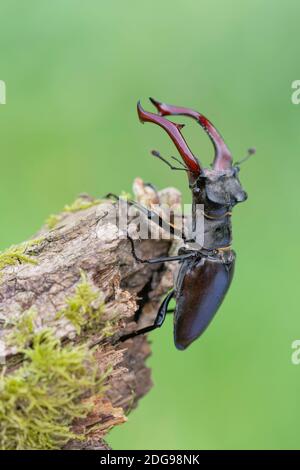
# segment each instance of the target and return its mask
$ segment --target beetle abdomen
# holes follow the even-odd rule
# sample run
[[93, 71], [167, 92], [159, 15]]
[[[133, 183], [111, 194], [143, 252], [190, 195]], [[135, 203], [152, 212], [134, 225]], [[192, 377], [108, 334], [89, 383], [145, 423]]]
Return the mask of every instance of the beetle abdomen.
[[228, 259], [225, 263], [220, 257], [212, 258], [196, 258], [192, 263], [188, 260], [182, 263], [178, 278], [176, 289], [176, 307], [174, 319], [174, 341], [177, 348], [182, 350], [186, 348], [204, 332], [214, 316], [222, 302], [230, 285], [233, 276], [234, 268], [235, 256], [234, 252], [230, 252]]

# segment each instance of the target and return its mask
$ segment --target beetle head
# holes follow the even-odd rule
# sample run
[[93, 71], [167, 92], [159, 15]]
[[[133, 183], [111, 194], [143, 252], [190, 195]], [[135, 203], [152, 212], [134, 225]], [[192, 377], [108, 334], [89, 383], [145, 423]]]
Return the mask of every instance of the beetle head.
[[233, 167], [223, 171], [217, 171], [210, 169], [204, 169], [202, 173], [191, 187], [194, 199], [196, 203], [204, 203], [207, 199], [214, 204], [231, 207], [247, 199], [247, 194], [242, 187], [238, 177], [239, 167]]
[[[238, 167], [233, 166], [231, 154], [221, 135], [209, 120], [197, 111], [188, 108], [169, 105], [150, 98], [150, 100], [157, 109], [158, 114], [146, 112], [138, 102], [138, 114], [142, 123], [147, 122], [155, 123], [164, 129], [172, 139], [184, 161], [185, 167], [188, 173], [190, 185], [195, 201], [203, 202], [206, 198], [215, 204], [226, 205], [233, 205], [244, 200], [248, 197], [242, 188], [238, 178]], [[181, 115], [189, 117], [197, 121], [208, 135], [213, 144], [215, 151], [213, 163], [211, 169], [206, 169], [202, 167], [198, 159], [192, 152], [188, 146], [181, 132], [183, 125], [169, 121], [163, 116], [171, 116], [174, 115]]]

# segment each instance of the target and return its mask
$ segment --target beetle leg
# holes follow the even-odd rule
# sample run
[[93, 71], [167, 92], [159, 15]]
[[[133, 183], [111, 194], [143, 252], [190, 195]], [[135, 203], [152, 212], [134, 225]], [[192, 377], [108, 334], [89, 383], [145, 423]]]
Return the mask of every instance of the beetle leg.
[[153, 324], [125, 335], [120, 338], [120, 341], [126, 341], [127, 339], [135, 337], [139, 335], [144, 334], [153, 330], [159, 327], [161, 327], [165, 319], [167, 312], [168, 305], [174, 294], [174, 290], [172, 290], [166, 297], [163, 301], [159, 308], [158, 312]]
[[[185, 235], [182, 231], [178, 229], [173, 225], [167, 222], [160, 216], [155, 212], [149, 209], [135, 201], [129, 199], [125, 202], [130, 205], [136, 207], [140, 211], [146, 215], [148, 219], [155, 223], [168, 232], [172, 235], [177, 237], [185, 241], [186, 239]], [[120, 198], [116, 195], [112, 193], [109, 193], [104, 197], [109, 198], [113, 198], [119, 200]]]
[[155, 264], [167, 262], [172, 261], [182, 261], [185, 259], [195, 256], [195, 253], [193, 252], [182, 254], [181, 254], [174, 256], [170, 256], [148, 259], [142, 259], [138, 257], [135, 251], [134, 242], [132, 238], [127, 234], [127, 237], [131, 244], [132, 254], [136, 261], [137, 261], [144, 264]]
[[182, 230], [177, 229], [175, 226], [170, 223], [167, 222], [160, 216], [154, 211], [153, 211], [138, 203], [136, 201], [128, 200], [127, 203], [135, 207], [140, 211], [146, 215], [148, 219], [152, 221], [171, 234], [171, 235], [176, 236], [181, 239], [184, 240], [186, 239], [185, 235]]
[[218, 131], [210, 121], [204, 116], [200, 113], [196, 111], [189, 108], [170, 105], [158, 101], [150, 97], [150, 101], [151, 101], [158, 111], [160, 116], [183, 115], [195, 119], [201, 126], [208, 135], [215, 148], [215, 156], [213, 164], [213, 168], [216, 170], [222, 170], [226, 169], [231, 168], [232, 164], [232, 157], [230, 152], [222, 137]]

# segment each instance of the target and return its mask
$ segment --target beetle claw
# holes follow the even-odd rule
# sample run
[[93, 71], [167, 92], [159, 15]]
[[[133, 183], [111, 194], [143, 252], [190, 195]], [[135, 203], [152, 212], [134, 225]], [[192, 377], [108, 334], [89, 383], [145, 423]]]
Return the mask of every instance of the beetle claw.
[[213, 164], [213, 168], [216, 170], [224, 170], [232, 167], [232, 158], [231, 154], [222, 137], [218, 131], [208, 119], [200, 113], [196, 111], [189, 108], [175, 106], [160, 102], [154, 98], [150, 98], [150, 100], [156, 108], [160, 116], [183, 115], [195, 119], [201, 126], [209, 136], [214, 146], [215, 150], [215, 156]]
[[164, 115], [163, 110], [162, 111], [161, 106], [164, 104], [155, 99], [151, 97], [149, 97], [149, 99], [154, 106], [155, 106], [157, 110], [159, 115], [162, 116]]
[[201, 168], [198, 160], [193, 154], [180, 131], [184, 125], [179, 124], [169, 121], [162, 116], [152, 113], [146, 111], [142, 108], [140, 100], [137, 105], [137, 110], [139, 118], [142, 123], [147, 122], [151, 122], [158, 125], [164, 129], [168, 134], [171, 138], [178, 150], [182, 158], [188, 169], [192, 175], [197, 176], [201, 173]]

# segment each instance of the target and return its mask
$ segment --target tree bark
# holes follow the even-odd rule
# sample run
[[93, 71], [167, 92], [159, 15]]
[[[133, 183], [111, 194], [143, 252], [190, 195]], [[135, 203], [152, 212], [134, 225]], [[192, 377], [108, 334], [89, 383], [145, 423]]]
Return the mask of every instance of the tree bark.
[[[85, 418], [73, 421], [72, 428], [74, 432], [85, 436], [83, 440], [74, 439], [65, 444], [65, 449], [104, 449], [108, 447], [103, 438], [111, 428], [126, 421], [128, 412], [136, 407], [138, 400], [148, 392], [152, 386], [150, 372], [145, 363], [151, 352], [146, 336], [140, 336], [122, 343], [118, 339], [126, 332], [134, 330], [137, 326], [134, 320], [137, 311], [144, 325], [151, 323], [159, 305], [161, 298], [173, 284], [173, 266], [166, 264], [144, 265], [133, 258], [130, 244], [126, 237], [120, 239], [114, 217], [118, 203], [107, 199], [98, 201], [86, 195], [80, 195], [80, 204], [66, 208], [55, 220], [56, 225], [51, 230], [45, 225], [34, 239], [23, 244], [23, 256], [8, 257], [9, 262], [0, 270], [0, 320], [1, 324], [0, 339], [2, 347], [2, 362], [5, 367], [5, 374], [11, 374], [22, 365], [24, 359], [13, 343], [7, 340], [18, 326], [18, 322], [29, 309], [36, 310], [35, 328], [49, 327], [63, 344], [84, 344], [91, 348], [97, 345], [95, 356], [100, 373], [111, 367], [105, 382], [105, 391], [98, 395], [81, 398], [92, 402], [92, 409]], [[96, 294], [100, 296], [105, 305], [100, 324], [92, 329], [85, 329], [84, 324], [79, 330], [66, 316], [56, 314], [65, 311], [68, 300], [73, 299], [83, 274], [96, 298], [93, 309], [98, 309]], [[158, 193], [138, 179], [134, 182], [134, 190], [137, 200], [146, 205], [155, 202], [180, 201], [180, 193], [171, 188]], [[144, 259], [168, 255], [172, 246], [172, 240], [163, 239], [161, 229], [157, 229], [159, 239], [135, 242], [139, 256]], [[136, 212], [130, 219], [130, 229], [135, 229], [140, 220]]]

